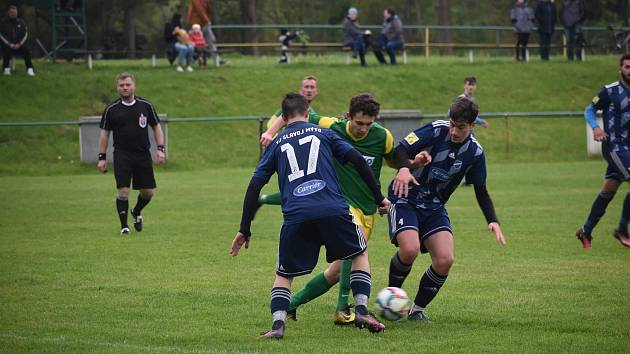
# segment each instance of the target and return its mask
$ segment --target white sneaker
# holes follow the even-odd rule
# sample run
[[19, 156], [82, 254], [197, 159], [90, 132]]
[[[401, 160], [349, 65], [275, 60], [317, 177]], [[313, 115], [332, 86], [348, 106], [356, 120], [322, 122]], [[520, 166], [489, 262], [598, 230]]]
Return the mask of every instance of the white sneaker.
[[27, 75], [31, 76], [35, 76], [35, 74], [33, 68], [28, 68], [27, 71]]
[[177, 72], [182, 72], [185, 70], [180, 66], [179, 65], [176, 69]]
[[125, 236], [130, 234], [131, 232], [131, 230], [127, 227], [123, 227], [125, 228], [122, 228], [120, 232], [121, 236]]
[[4, 68], [3, 75], [10, 76], [11, 74], [11, 69], [9, 68]]
[[190, 66], [189, 66], [185, 69], [189, 72], [193, 72], [193, 68]]

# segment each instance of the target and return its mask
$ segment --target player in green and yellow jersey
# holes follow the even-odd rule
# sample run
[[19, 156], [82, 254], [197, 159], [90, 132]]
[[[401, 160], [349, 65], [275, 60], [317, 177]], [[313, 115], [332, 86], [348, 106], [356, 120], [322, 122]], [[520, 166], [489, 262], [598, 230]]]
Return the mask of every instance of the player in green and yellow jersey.
[[[393, 158], [393, 136], [388, 130], [375, 122], [381, 105], [369, 94], [359, 94], [351, 98], [349, 110], [343, 118], [338, 118], [311, 116], [309, 122], [333, 130], [362, 154], [370, 166], [377, 181], [379, 180], [382, 165], [384, 158], [392, 168], [395, 164]], [[297, 307], [325, 294], [335, 283], [340, 282], [340, 290], [335, 317], [335, 323], [341, 325], [353, 323], [355, 315], [348, 304], [348, 297], [350, 289], [350, 281], [349, 277], [351, 262], [342, 260], [331, 263], [327, 269], [311, 278], [302, 289], [292, 296], [289, 312], [289, 317], [295, 319]], [[340, 181], [341, 190], [349, 204], [355, 223], [360, 226], [366, 238], [369, 239], [373, 229], [376, 210], [371, 192], [356, 170], [352, 166], [335, 163], [336, 171]], [[278, 195], [262, 196], [258, 201], [262, 204], [280, 204], [273, 201], [281, 199]], [[265, 133], [273, 136], [276, 131], [270, 129]]]

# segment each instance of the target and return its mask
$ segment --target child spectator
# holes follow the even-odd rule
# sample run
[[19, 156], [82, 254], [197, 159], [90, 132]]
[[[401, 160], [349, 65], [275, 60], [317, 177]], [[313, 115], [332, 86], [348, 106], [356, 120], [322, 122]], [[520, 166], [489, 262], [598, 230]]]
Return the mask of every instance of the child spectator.
[[200, 60], [200, 66], [207, 69], [207, 55], [206, 51], [207, 43], [201, 30], [201, 26], [198, 24], [193, 24], [192, 29], [189, 34], [191, 40], [194, 44], [195, 53], [196, 57]]

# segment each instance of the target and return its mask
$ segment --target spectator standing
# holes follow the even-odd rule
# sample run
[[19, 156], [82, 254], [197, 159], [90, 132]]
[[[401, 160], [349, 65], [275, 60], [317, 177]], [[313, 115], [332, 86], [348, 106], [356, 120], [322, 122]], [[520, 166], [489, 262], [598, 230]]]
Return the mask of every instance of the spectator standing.
[[187, 23], [192, 24], [200, 24], [202, 33], [207, 44], [208, 49], [215, 63], [219, 63], [220, 66], [226, 63], [222, 59], [221, 61], [216, 44], [216, 38], [211, 28], [210, 11], [211, 6], [209, 0], [190, 0], [189, 5], [187, 19]]
[[404, 43], [402, 23], [400, 19], [392, 8], [388, 8], [384, 10], [384, 27], [379, 37], [379, 44], [374, 50], [375, 55], [380, 64], [387, 64], [381, 50], [384, 48], [390, 57], [390, 64], [396, 65], [396, 55], [395, 51], [403, 49]]
[[538, 2], [535, 11], [535, 18], [537, 22], [540, 41], [540, 55], [541, 59], [546, 61], [549, 60], [551, 42], [555, 26], [556, 18], [556, 10], [554, 2], [549, 0], [542, 0]]
[[534, 13], [532, 8], [527, 3], [525, 0], [517, 0], [513, 6], [510, 13], [511, 21], [512, 24], [517, 37], [517, 41], [515, 50], [516, 52], [516, 61], [525, 61], [527, 58], [527, 47], [530, 34], [533, 28]]
[[167, 58], [171, 66], [175, 60], [177, 56], [177, 52], [175, 48], [175, 45], [178, 41], [176, 36], [174, 32], [176, 28], [182, 28], [182, 21], [181, 23], [182, 14], [176, 13], [169, 22], [165, 23], [164, 30], [164, 37], [167, 47], [166, 54], [167, 52]]
[[28, 31], [26, 24], [22, 19], [18, 17], [18, 8], [14, 5], [8, 6], [7, 16], [0, 21], [0, 45], [2, 49], [4, 74], [8, 76], [11, 75], [10, 61], [12, 57], [19, 55], [23, 56], [27, 70], [28, 76], [35, 76], [29, 48], [27, 47]]
[[360, 30], [358, 21], [357, 20], [358, 14], [358, 10], [352, 7], [348, 10], [348, 14], [343, 23], [343, 43], [344, 47], [352, 47], [355, 57], [358, 55], [362, 66], [366, 66], [365, 57], [365, 46], [363, 32]]
[[584, 0], [564, 0], [562, 6], [560, 19], [563, 26], [564, 26], [567, 43], [567, 52], [568, 60], [571, 61], [574, 59], [574, 52], [576, 57], [581, 60], [581, 48], [576, 48], [576, 41], [577, 37], [582, 31], [582, 24], [585, 19], [585, 5]]

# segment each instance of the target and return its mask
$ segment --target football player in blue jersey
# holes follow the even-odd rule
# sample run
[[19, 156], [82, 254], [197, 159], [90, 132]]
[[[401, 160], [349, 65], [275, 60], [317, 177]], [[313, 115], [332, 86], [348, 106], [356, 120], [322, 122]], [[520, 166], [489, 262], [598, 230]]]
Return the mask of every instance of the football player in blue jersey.
[[283, 338], [286, 316], [290, 305], [291, 293], [290, 289], [293, 277], [310, 273], [317, 263], [320, 247], [325, 245], [327, 262], [343, 259], [352, 259], [350, 282], [355, 302], [355, 327], [368, 328], [370, 332], [381, 332], [385, 326], [368, 313], [367, 304], [371, 288], [371, 276], [367, 253], [367, 244], [361, 228], [354, 223], [347, 202], [342, 194], [334, 164], [334, 159], [343, 164], [350, 162], [368, 186], [380, 213], [385, 214], [391, 205], [388, 199], [383, 197], [378, 184], [370, 168], [361, 154], [333, 131], [308, 123], [309, 104], [305, 97], [296, 93], [289, 93], [282, 102], [282, 116], [287, 122], [287, 128], [276, 137], [266, 149], [256, 169], [246, 192], [240, 228], [232, 243], [231, 255], [236, 256], [243, 245], [248, 248], [251, 234], [250, 228], [260, 191], [276, 171], [282, 199], [283, 224], [280, 233], [276, 276], [271, 293], [272, 330], [262, 334], [262, 338]]
[[[630, 145], [628, 140], [630, 131], [630, 52], [622, 55], [619, 62], [621, 79], [604, 87], [587, 107], [584, 114], [589, 125], [593, 130], [594, 140], [602, 142], [602, 154], [608, 164], [602, 189], [593, 202], [590, 212], [584, 224], [575, 233], [584, 248], [591, 248], [592, 236], [592, 231], [605, 212], [607, 206], [623, 181], [630, 181]], [[619, 240], [623, 246], [630, 248], [630, 238], [628, 234], [628, 224], [630, 220], [630, 192], [625, 198], [618, 228], [613, 231], [613, 236]], [[602, 110], [604, 128], [598, 126], [596, 120], [596, 110]]]
[[[500, 244], [506, 243], [497, 219], [492, 201], [486, 189], [486, 167], [483, 149], [471, 133], [478, 113], [477, 104], [470, 97], [460, 96], [452, 104], [449, 111], [450, 121], [435, 121], [419, 128], [405, 137], [395, 150], [395, 158], [399, 171], [390, 185], [388, 198], [393, 202], [389, 212], [390, 237], [393, 244], [399, 248], [391, 259], [389, 273], [389, 286], [400, 287], [410, 272], [414, 261], [420, 251], [430, 254], [432, 263], [421, 278], [418, 291], [408, 317], [410, 321], [429, 321], [424, 310], [436, 295], [446, 280], [454, 259], [454, 242], [449, 218], [444, 205], [464, 177], [474, 185], [477, 200], [487, 221], [489, 230], [493, 233]], [[409, 160], [418, 155], [424, 155], [425, 165], [414, 170]]]

